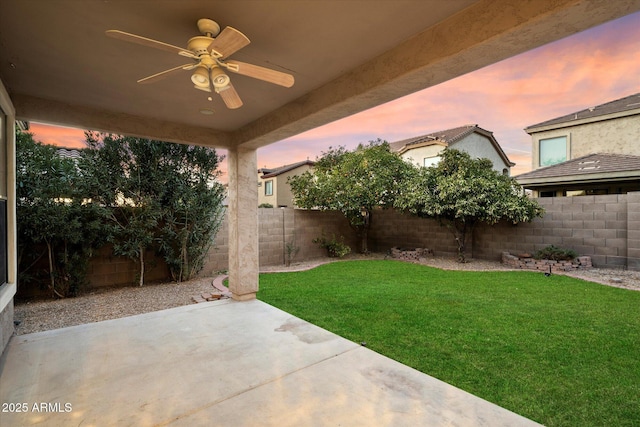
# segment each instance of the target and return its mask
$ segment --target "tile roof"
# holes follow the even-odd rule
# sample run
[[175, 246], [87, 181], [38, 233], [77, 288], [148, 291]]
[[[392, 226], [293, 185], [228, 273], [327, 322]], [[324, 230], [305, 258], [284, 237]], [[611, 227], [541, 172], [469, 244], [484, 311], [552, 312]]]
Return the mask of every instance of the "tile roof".
[[444, 130], [399, 141], [393, 142], [389, 144], [392, 151], [400, 151], [403, 147], [417, 144], [430, 141], [438, 141], [446, 144], [450, 144], [459, 140], [477, 130], [481, 129], [475, 124], [470, 124], [450, 129]]
[[56, 150], [58, 155], [59, 156], [63, 158], [69, 158], [75, 160], [79, 159], [80, 157], [80, 151], [77, 149], [60, 148]]
[[458, 127], [439, 131], [399, 141], [393, 142], [389, 144], [391, 151], [399, 152], [409, 150], [411, 145], [415, 145], [427, 142], [448, 146], [475, 132], [483, 135], [490, 139], [491, 142], [498, 153], [503, 159], [505, 163], [511, 166], [516, 164], [511, 162], [498, 143], [492, 132], [482, 128], [475, 124], [468, 124]]
[[544, 179], [555, 178], [559, 179], [573, 177], [624, 172], [631, 176], [636, 176], [640, 177], [640, 156], [596, 153], [588, 155], [561, 163], [531, 171], [514, 177], [517, 181], [530, 182]]
[[262, 168], [257, 171], [263, 174], [260, 178], [267, 178], [274, 177], [304, 165], [308, 165], [311, 166], [315, 165], [315, 161], [306, 160], [298, 162], [291, 164], [285, 165], [275, 168]]
[[640, 115], [640, 92], [632, 95], [589, 108], [576, 112], [552, 119], [526, 127], [524, 130], [529, 133], [536, 128], [568, 123], [579, 120], [590, 119], [610, 114], [620, 113], [627, 111], [637, 110]]

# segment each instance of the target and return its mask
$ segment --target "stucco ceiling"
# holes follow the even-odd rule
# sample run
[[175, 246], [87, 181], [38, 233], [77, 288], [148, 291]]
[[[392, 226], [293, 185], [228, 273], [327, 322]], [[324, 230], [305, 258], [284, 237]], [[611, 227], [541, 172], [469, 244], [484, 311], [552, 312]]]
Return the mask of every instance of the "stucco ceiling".
[[[253, 1], [205, 0], [148, 0], [126, 1], [104, 0], [0, 0], [0, 78], [11, 96], [18, 118], [226, 148], [241, 147], [256, 148], [433, 85], [497, 61], [640, 9], [640, 0], [538, 0], [527, 2], [508, 0], [257, 0]], [[285, 88], [231, 73], [231, 79], [245, 105], [236, 110], [228, 110], [217, 95], [208, 101], [208, 94], [194, 89], [187, 70], [152, 84], [140, 85], [135, 80], [185, 63], [185, 59], [174, 54], [105, 37], [105, 30], [117, 29], [184, 47], [191, 36], [199, 35], [195, 24], [199, 18], [210, 18], [225, 26], [238, 28], [252, 41], [231, 58], [291, 73], [296, 79], [293, 87]], [[200, 109], [214, 110], [213, 115], [201, 115]]]

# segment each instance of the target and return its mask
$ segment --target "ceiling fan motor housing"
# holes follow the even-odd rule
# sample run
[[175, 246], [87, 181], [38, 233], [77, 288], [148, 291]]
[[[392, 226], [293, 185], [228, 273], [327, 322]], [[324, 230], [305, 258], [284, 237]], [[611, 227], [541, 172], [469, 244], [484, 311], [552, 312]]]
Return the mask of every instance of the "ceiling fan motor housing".
[[196, 36], [189, 39], [187, 46], [188, 50], [199, 56], [204, 55], [209, 55], [207, 48], [211, 43], [213, 39], [211, 37], [203, 36]]

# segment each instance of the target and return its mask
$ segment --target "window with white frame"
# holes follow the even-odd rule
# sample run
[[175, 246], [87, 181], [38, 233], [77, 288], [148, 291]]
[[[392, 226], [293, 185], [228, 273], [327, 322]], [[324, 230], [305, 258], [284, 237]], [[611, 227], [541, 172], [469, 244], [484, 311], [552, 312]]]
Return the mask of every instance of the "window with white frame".
[[567, 160], [567, 155], [568, 151], [567, 146], [567, 137], [565, 136], [543, 139], [539, 140], [539, 163], [540, 167], [549, 166], [561, 163]]
[[265, 196], [269, 196], [273, 195], [273, 180], [270, 180], [265, 182]]

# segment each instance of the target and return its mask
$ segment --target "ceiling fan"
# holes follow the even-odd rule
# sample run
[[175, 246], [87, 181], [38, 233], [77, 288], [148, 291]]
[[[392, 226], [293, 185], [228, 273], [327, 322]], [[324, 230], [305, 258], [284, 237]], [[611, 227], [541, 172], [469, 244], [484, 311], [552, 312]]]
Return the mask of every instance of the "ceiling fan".
[[188, 42], [186, 49], [152, 39], [118, 30], [106, 30], [106, 36], [174, 53], [184, 57], [190, 58], [192, 62], [169, 69], [138, 80], [142, 84], [151, 83], [161, 79], [175, 72], [186, 70], [194, 70], [191, 78], [195, 88], [208, 92], [214, 91], [220, 95], [226, 106], [230, 109], [235, 109], [241, 107], [243, 103], [226, 73], [228, 71], [254, 78], [285, 87], [291, 87], [294, 83], [294, 77], [289, 74], [256, 65], [227, 59], [233, 54], [250, 43], [249, 39], [241, 32], [232, 27], [227, 26], [220, 32], [220, 26], [214, 21], [209, 19], [199, 19], [197, 23], [198, 29], [204, 35], [192, 37]]

